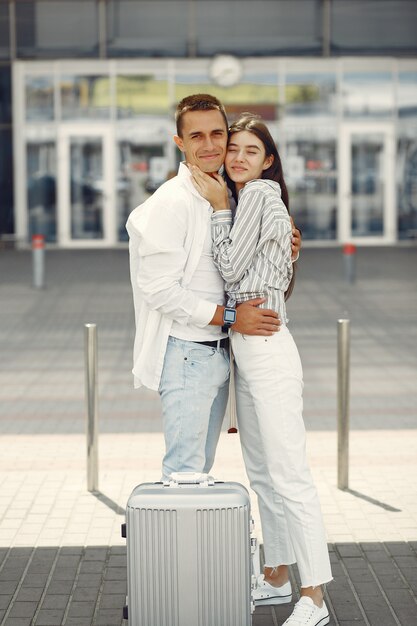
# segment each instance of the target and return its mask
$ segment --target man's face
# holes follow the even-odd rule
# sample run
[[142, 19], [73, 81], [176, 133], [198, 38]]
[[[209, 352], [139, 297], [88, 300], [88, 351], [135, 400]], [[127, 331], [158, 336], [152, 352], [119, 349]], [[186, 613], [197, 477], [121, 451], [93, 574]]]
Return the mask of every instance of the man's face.
[[226, 153], [228, 133], [223, 116], [218, 110], [209, 110], [207, 111], [189, 111], [185, 113], [182, 119], [182, 137], [175, 136], [174, 140], [178, 147], [185, 155], [187, 163], [198, 166], [201, 170], [207, 173], [217, 172], [223, 163]]

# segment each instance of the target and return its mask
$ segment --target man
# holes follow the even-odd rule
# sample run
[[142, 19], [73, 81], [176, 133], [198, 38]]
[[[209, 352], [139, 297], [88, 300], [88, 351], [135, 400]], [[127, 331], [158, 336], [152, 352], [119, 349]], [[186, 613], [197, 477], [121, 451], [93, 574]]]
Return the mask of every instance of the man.
[[[163, 184], [150, 198], [131, 213], [126, 226], [129, 234], [130, 266], [135, 308], [136, 326], [133, 373], [136, 387], [143, 385], [159, 391], [162, 403], [162, 413], [166, 450], [162, 465], [163, 478], [176, 471], [209, 472], [212, 466], [228, 397], [229, 367], [227, 330], [230, 325], [235, 331], [248, 335], [271, 335], [279, 330], [279, 320], [275, 311], [257, 308], [265, 299], [256, 299], [240, 305], [237, 310], [225, 308], [224, 283], [214, 263], [211, 248], [211, 206], [198, 194], [191, 181], [191, 175], [185, 163], [181, 163], [177, 176]], [[177, 134], [173, 139], [184, 155], [188, 164], [195, 164], [207, 173], [217, 172], [223, 163], [227, 147], [228, 127], [225, 110], [217, 99], [207, 94], [196, 94], [183, 99], [176, 109]], [[300, 246], [300, 233], [296, 230], [292, 248], [296, 254]]]

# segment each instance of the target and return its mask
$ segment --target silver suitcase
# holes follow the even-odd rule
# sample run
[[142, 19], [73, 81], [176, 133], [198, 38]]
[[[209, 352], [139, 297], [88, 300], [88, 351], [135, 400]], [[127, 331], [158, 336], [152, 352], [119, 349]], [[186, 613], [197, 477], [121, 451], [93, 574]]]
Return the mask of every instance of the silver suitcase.
[[129, 498], [126, 510], [126, 526], [123, 533], [127, 540], [128, 596], [125, 611], [129, 626], [250, 626], [253, 607], [251, 599], [252, 575], [251, 554], [255, 549], [256, 540], [251, 537], [252, 525], [249, 494], [243, 485], [235, 482], [216, 482], [208, 474], [174, 473], [166, 483], [145, 483], [136, 487]]

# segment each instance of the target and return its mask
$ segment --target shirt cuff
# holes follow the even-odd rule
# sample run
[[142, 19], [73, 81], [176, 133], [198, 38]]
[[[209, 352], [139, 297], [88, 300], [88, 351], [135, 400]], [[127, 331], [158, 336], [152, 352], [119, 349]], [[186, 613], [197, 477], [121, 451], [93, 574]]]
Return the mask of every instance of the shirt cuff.
[[214, 225], [219, 224], [231, 224], [232, 222], [232, 211], [229, 209], [224, 209], [226, 210], [213, 211], [212, 216], [212, 222]]
[[200, 299], [191, 317], [192, 321], [196, 326], [201, 327], [205, 327], [209, 325], [215, 314], [217, 309], [217, 305], [206, 300]]

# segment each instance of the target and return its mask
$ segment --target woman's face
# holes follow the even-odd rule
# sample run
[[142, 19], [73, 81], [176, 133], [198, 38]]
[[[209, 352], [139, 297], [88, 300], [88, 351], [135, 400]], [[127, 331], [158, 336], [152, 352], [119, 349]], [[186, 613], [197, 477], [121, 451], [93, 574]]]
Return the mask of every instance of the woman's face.
[[248, 182], [262, 177], [262, 172], [270, 167], [273, 161], [273, 156], [266, 157], [264, 144], [256, 135], [248, 131], [239, 131], [230, 136], [225, 161], [225, 166], [227, 173], [230, 178], [236, 185], [236, 189], [239, 190]]

